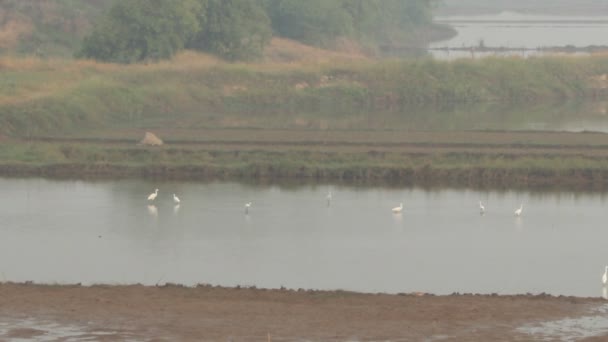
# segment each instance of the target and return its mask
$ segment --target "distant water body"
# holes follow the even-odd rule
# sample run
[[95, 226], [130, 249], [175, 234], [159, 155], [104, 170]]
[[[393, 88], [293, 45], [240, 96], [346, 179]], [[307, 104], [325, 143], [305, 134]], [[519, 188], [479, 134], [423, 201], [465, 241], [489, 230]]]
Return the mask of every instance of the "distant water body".
[[[601, 46], [608, 45], [608, 16], [563, 16], [535, 15], [512, 12], [502, 12], [498, 14], [487, 15], [451, 16], [435, 17], [436, 22], [450, 25], [457, 31], [457, 35], [450, 39], [433, 43], [429, 47], [433, 56], [438, 59], [475, 58], [493, 55], [506, 56], [515, 55], [525, 57], [540, 54], [538, 48], [570, 46], [580, 48], [592, 46]], [[481, 46], [492, 48], [504, 48], [504, 51], [495, 51], [477, 52], [453, 50]], [[451, 50], [432, 50], [446, 48]]]

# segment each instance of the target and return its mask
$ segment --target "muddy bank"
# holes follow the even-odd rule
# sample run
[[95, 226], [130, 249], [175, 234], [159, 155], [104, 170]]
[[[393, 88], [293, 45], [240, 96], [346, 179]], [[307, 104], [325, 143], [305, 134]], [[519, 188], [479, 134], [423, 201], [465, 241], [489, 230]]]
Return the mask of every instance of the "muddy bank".
[[[340, 291], [300, 291], [227, 288], [204, 286], [188, 288], [178, 286], [146, 287], [137, 285], [129, 286], [52, 286], [24, 284], [0, 284], [0, 317], [7, 325], [0, 325], [0, 339], [25, 338], [56, 334], [60, 330], [74, 338], [91, 338], [95, 340], [216, 341], [273, 341], [418, 340], [449, 339], [473, 341], [497, 341], [528, 340], [547, 336], [526, 330], [525, 326], [536, 326], [544, 322], [590, 315], [606, 302], [600, 299], [522, 295], [517, 296], [467, 295], [435, 296], [414, 294], [403, 295], [363, 294]], [[565, 328], [561, 337], [568, 337], [570, 333]]]
[[160, 131], [162, 137], [168, 137], [164, 146], [135, 146], [136, 139], [127, 139], [128, 132], [116, 132], [112, 138], [43, 138], [24, 140], [14, 139], [0, 143], [0, 176], [21, 177], [32, 176], [54, 178], [148, 178], [203, 181], [226, 180], [281, 183], [286, 182], [301, 183], [314, 182], [351, 183], [375, 185], [400, 185], [430, 187], [444, 186], [478, 188], [538, 188], [596, 190], [608, 190], [608, 135], [600, 133], [474, 131], [468, 132], [335, 131], [229, 129], [205, 129], [186, 131]]
[[434, 168], [428, 165], [417, 167], [378, 167], [328, 168], [309, 166], [287, 168], [276, 165], [249, 165], [243, 168], [234, 168], [218, 166], [196, 165], [175, 166], [167, 165], [156, 165], [136, 166], [105, 164], [56, 164], [46, 165], [0, 164], [0, 176], [9, 177], [40, 177], [60, 179], [114, 179], [133, 178], [175, 180], [210, 181], [216, 180], [266, 182], [274, 183], [289, 182], [307, 183], [312, 182], [325, 182], [348, 183], [367, 185], [395, 185], [429, 187], [447, 186], [452, 187], [487, 188], [525, 188], [579, 190], [608, 190], [608, 170], [600, 169], [573, 169], [569, 170], [537, 169], [503, 169], [472, 167], [468, 168]]

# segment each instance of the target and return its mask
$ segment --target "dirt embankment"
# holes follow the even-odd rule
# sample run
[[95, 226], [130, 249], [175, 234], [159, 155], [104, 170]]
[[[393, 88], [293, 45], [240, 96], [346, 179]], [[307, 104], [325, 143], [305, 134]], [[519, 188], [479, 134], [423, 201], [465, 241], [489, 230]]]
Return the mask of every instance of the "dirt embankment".
[[0, 338], [9, 340], [13, 337], [32, 338], [63, 331], [72, 338], [91, 338], [104, 341], [135, 340], [176, 341], [336, 341], [355, 340], [362, 341], [385, 340], [414, 341], [442, 339], [465, 341], [499, 341], [530, 340], [540, 337], [520, 328], [527, 325], [534, 326], [547, 321], [585, 316], [603, 304], [603, 300], [566, 297], [536, 296], [498, 296], [458, 295], [447, 296], [362, 294], [340, 291], [299, 291], [226, 288], [203, 286], [192, 288], [173, 286], [156, 287], [132, 286], [53, 286], [18, 284], [0, 284], [0, 319], [9, 326], [0, 325]]
[[599, 133], [493, 132], [348, 132], [257, 130], [219, 130], [169, 131], [160, 132], [166, 143], [162, 146], [142, 146], [134, 144], [139, 139], [115, 138], [52, 138], [21, 141], [0, 141], [0, 156], [7, 155], [0, 162], [0, 175], [17, 177], [36, 176], [55, 178], [123, 178], [128, 177], [185, 180], [235, 180], [315, 182], [319, 181], [367, 183], [377, 185], [388, 184], [490, 188], [515, 188], [608, 189], [608, 135]]
[[557, 188], [571, 190], [601, 190], [608, 189], [608, 170], [584, 169], [575, 169], [563, 171], [548, 170], [520, 169], [469, 168], [435, 169], [427, 164], [419, 167], [360, 168], [325, 169], [321, 167], [286, 169], [270, 165], [254, 165], [245, 169], [231, 169], [213, 165], [201, 166], [194, 165], [178, 166], [165, 165], [151, 166], [129, 166], [98, 163], [94, 164], [63, 163], [42, 166], [24, 165], [0, 165], [0, 175], [11, 177], [44, 177], [60, 179], [111, 179], [134, 178], [174, 180], [192, 180], [205, 181], [214, 180], [237, 181], [259, 181], [270, 182], [293, 181], [305, 182], [328, 181], [377, 185], [389, 184], [398, 185], [432, 187], [439, 186], [485, 188]]

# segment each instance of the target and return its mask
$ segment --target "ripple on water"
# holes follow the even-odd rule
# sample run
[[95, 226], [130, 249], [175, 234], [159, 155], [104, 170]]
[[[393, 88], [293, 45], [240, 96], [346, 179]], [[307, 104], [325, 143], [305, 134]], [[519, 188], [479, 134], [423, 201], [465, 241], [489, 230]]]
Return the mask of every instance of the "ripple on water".
[[549, 340], [570, 341], [576, 341], [580, 339], [603, 335], [608, 333], [608, 303], [593, 310], [590, 314], [576, 318], [569, 318], [558, 320], [525, 325], [516, 329], [520, 332], [531, 335], [537, 338]]
[[61, 324], [56, 322], [39, 320], [34, 318], [29, 318], [24, 320], [3, 320], [0, 324], [0, 340], [9, 340], [15, 342], [23, 342], [35, 340], [40, 342], [53, 341], [64, 341], [68, 342], [75, 341], [98, 341], [101, 337], [110, 338], [116, 338], [122, 341], [138, 341], [135, 337], [125, 333], [108, 330], [97, 330], [85, 325], [65, 324]]

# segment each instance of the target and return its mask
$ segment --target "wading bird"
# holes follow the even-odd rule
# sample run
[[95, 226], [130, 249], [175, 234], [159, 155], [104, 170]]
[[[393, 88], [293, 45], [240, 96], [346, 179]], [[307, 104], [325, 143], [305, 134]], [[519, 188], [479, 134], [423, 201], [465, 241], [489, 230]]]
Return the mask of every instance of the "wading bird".
[[247, 215], [250, 207], [251, 207], [252, 203], [253, 202], [249, 202], [245, 204], [245, 212]]
[[329, 205], [332, 199], [332, 195], [331, 191], [328, 191], [328, 193], [326, 197], [328, 205]]
[[485, 210], [485, 208], [481, 201], [479, 201], [479, 206], [480, 214], [484, 214]]
[[519, 208], [515, 210], [514, 215], [517, 216], [521, 216], [521, 215], [523, 211], [523, 203], [522, 203]]
[[176, 195], [177, 194], [173, 194], [173, 199], [175, 204], [180, 204], [181, 201], [180, 200]]
[[151, 193], [148, 197], [147, 199], [150, 201], [156, 200], [154, 199], [157, 197], [159, 189], [155, 189], [155, 192]]
[[401, 213], [403, 209], [403, 203], [400, 203], [400, 206], [393, 208], [392, 211], [394, 213]]

